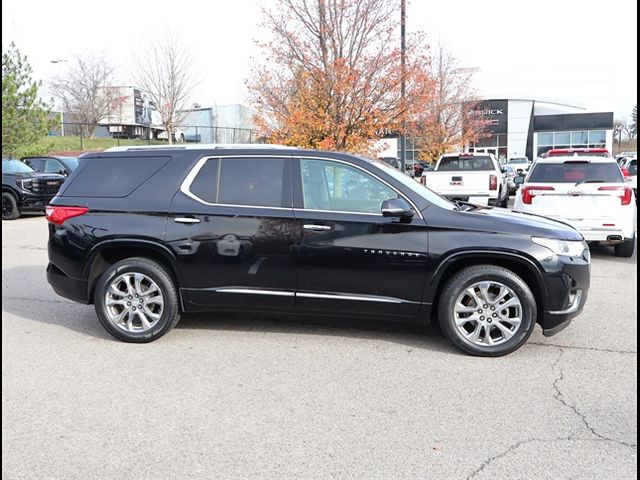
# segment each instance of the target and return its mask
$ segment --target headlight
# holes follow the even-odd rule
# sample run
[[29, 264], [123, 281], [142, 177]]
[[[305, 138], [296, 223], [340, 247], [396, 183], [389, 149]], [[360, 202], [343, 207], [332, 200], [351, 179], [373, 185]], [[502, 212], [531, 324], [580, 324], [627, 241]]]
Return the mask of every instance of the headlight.
[[20, 187], [25, 190], [31, 190], [33, 187], [33, 180], [29, 179], [18, 179], [20, 180], [16, 180], [16, 184]]
[[532, 241], [537, 244], [547, 248], [552, 251], [555, 255], [573, 257], [581, 257], [585, 249], [589, 249], [585, 241], [569, 241], [539, 237], [532, 237]]

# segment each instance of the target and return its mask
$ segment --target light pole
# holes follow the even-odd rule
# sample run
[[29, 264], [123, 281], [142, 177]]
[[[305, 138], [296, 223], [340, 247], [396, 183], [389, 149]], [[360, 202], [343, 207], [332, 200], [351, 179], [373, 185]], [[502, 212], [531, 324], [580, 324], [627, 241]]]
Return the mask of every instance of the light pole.
[[[64, 106], [61, 106], [60, 113], [60, 134], [63, 138], [64, 136], [64, 118], [63, 114]], [[68, 61], [65, 59], [54, 59], [50, 60], [50, 63], [55, 64], [60, 64], [65, 63]]]
[[401, 0], [401, 99], [402, 121], [400, 143], [401, 141], [400, 156], [401, 170], [404, 174], [406, 171], [406, 92], [406, 44], [405, 40], [406, 34], [406, 0]]

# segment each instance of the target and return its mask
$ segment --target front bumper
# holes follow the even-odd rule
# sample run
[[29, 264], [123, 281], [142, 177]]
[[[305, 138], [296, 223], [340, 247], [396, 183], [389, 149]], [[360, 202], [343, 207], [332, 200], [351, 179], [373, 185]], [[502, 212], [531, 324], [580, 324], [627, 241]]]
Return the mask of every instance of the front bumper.
[[19, 210], [24, 211], [44, 211], [46, 207], [54, 197], [56, 195], [47, 195], [35, 194], [22, 191], [20, 194], [19, 203]]
[[586, 249], [583, 258], [555, 257], [549, 261], [549, 265], [545, 265], [545, 279], [548, 295], [548, 301], [539, 321], [542, 327], [544, 336], [553, 336], [568, 326], [573, 319], [581, 313], [587, 301], [590, 284], [590, 254]]

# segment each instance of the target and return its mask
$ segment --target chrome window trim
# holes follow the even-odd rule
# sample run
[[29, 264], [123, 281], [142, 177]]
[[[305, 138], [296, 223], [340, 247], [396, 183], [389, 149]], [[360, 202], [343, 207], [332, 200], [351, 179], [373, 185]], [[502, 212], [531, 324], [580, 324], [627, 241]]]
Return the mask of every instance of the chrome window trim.
[[[272, 210], [292, 211], [292, 207], [259, 206], [261, 205], [244, 205], [230, 204], [214, 203], [206, 201], [197, 196], [190, 191], [191, 185], [200, 171], [208, 160], [220, 160], [218, 167], [218, 176], [217, 180], [219, 188], [221, 165], [221, 160], [225, 158], [249, 158], [257, 155], [222, 155], [218, 156], [207, 156], [200, 158], [196, 164], [187, 175], [181, 184], [180, 191], [190, 198], [202, 204], [210, 206], [241, 208], [254, 208]], [[291, 156], [275, 155], [259, 155], [259, 157], [268, 157], [284, 159], [291, 159]]]
[[294, 297], [296, 292], [292, 291], [270, 290], [261, 289], [245, 288], [237, 287], [223, 287], [211, 289], [217, 293], [224, 293], [247, 294], [251, 294], [268, 295], [277, 296]]
[[[204, 205], [213, 206], [241, 208], [253, 208], [273, 210], [298, 211], [311, 212], [348, 214], [357, 215], [382, 216], [382, 213], [373, 213], [329, 210], [320, 210], [301, 208], [279, 207], [274, 207], [255, 205], [247, 205], [225, 204], [207, 202], [194, 194], [190, 191], [190, 187], [198, 174], [208, 160], [215, 159], [221, 160], [225, 158], [235, 158], [266, 157], [288, 159], [305, 159], [318, 160], [341, 163], [360, 170], [386, 185], [407, 201], [413, 208], [418, 217], [423, 220], [424, 218], [421, 212], [417, 207], [414, 202], [392, 185], [383, 179], [373, 173], [358, 165], [338, 159], [322, 157], [308, 156], [257, 154], [246, 154], [244, 155], [211, 155], [200, 158], [192, 169], [186, 176], [180, 186], [180, 191], [190, 198]], [[218, 183], [220, 180], [220, 176], [218, 172]]]

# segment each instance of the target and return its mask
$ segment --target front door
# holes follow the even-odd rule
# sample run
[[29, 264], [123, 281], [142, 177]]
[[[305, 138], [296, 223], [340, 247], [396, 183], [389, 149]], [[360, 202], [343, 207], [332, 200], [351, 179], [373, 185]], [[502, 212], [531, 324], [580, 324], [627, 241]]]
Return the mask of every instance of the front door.
[[424, 287], [428, 247], [426, 225], [417, 213], [412, 221], [405, 223], [381, 215], [382, 200], [398, 197], [399, 193], [381, 180], [358, 168], [338, 161], [323, 159], [300, 159], [294, 171], [295, 211], [302, 233], [296, 256], [298, 271], [296, 306], [300, 309], [309, 311], [366, 314], [389, 314], [412, 315], [419, 311]]
[[207, 158], [200, 160], [172, 202], [167, 228], [166, 240], [177, 256], [183, 281], [183, 297], [192, 310], [216, 308], [268, 309], [293, 308], [295, 291], [295, 267], [292, 255], [296, 241], [296, 227], [292, 209], [291, 178], [291, 159], [265, 156], [260, 158], [238, 157]]

